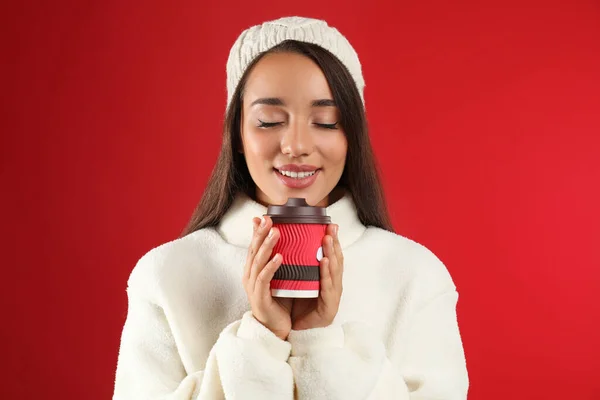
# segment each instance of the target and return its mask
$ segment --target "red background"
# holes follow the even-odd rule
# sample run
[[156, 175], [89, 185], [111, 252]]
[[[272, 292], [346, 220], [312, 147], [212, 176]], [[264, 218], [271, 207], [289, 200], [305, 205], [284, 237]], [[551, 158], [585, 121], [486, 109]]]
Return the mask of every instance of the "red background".
[[470, 399], [600, 399], [600, 347], [598, 339], [600, 272], [600, 138], [600, 4], [595, 1], [448, 2], [441, 0], [360, 3], [308, 1], [293, 5], [278, 0], [257, 2], [222, 1], [212, 8], [198, 2], [19, 2], [19, 9], [2, 6], [3, 64], [1, 170], [2, 253], [3, 345], [1, 398], [106, 399], [111, 396], [121, 328], [126, 315], [125, 281], [138, 258], [152, 247], [177, 237], [201, 194], [218, 151], [225, 101], [225, 62], [231, 44], [244, 27], [283, 15], [297, 14], [325, 18], [349, 37], [364, 63], [367, 108], [373, 142], [382, 167], [396, 231], [427, 245], [446, 263], [460, 291], [459, 315], [471, 380]]

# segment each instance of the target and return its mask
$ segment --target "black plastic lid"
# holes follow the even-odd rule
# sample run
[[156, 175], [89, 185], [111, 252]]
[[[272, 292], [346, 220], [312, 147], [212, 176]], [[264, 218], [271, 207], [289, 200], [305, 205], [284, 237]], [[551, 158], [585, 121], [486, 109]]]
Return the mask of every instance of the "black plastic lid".
[[268, 207], [267, 214], [272, 219], [274, 223], [293, 223], [316, 224], [330, 224], [331, 220], [329, 216], [326, 215], [326, 209], [323, 207], [311, 206], [307, 204], [304, 198], [289, 198], [287, 202], [283, 205], [271, 205]]

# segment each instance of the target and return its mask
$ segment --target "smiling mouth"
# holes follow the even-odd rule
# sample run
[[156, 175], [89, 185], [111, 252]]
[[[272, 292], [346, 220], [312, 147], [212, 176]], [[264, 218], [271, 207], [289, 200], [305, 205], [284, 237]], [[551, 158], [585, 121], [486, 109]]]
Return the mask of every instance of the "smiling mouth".
[[314, 175], [320, 169], [317, 169], [313, 171], [304, 171], [300, 172], [292, 171], [281, 170], [274, 168], [275, 172], [276, 171], [281, 175], [290, 178], [299, 180], [304, 179], [305, 179]]

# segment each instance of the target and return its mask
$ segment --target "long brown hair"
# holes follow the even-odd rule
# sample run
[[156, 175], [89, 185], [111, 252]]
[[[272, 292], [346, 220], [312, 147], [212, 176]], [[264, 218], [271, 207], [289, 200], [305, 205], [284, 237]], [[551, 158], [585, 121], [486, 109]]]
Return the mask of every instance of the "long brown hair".
[[255, 185], [250, 175], [243, 155], [237, 150], [242, 148], [240, 124], [243, 92], [248, 75], [252, 68], [265, 54], [273, 52], [293, 52], [309, 57], [321, 68], [331, 89], [335, 103], [340, 111], [340, 123], [347, 137], [348, 147], [344, 170], [337, 186], [343, 187], [350, 193], [357, 209], [358, 218], [364, 225], [378, 227], [389, 231], [393, 231], [376, 162], [368, 133], [365, 111], [360, 95], [352, 77], [343, 63], [328, 51], [317, 45], [297, 41], [289, 40], [282, 43], [257, 57], [246, 70], [239, 83], [226, 112], [221, 150], [203, 195], [181, 237], [203, 228], [216, 226], [232, 204], [234, 199], [239, 192], [246, 192], [250, 197], [254, 197]]

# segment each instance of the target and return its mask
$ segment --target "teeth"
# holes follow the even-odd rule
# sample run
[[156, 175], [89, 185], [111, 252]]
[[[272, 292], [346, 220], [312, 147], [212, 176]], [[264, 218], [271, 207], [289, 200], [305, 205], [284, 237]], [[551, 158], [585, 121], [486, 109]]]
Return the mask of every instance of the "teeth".
[[290, 171], [278, 170], [282, 175], [290, 177], [297, 179], [301, 179], [314, 175], [316, 171], [308, 172], [300, 172]]

